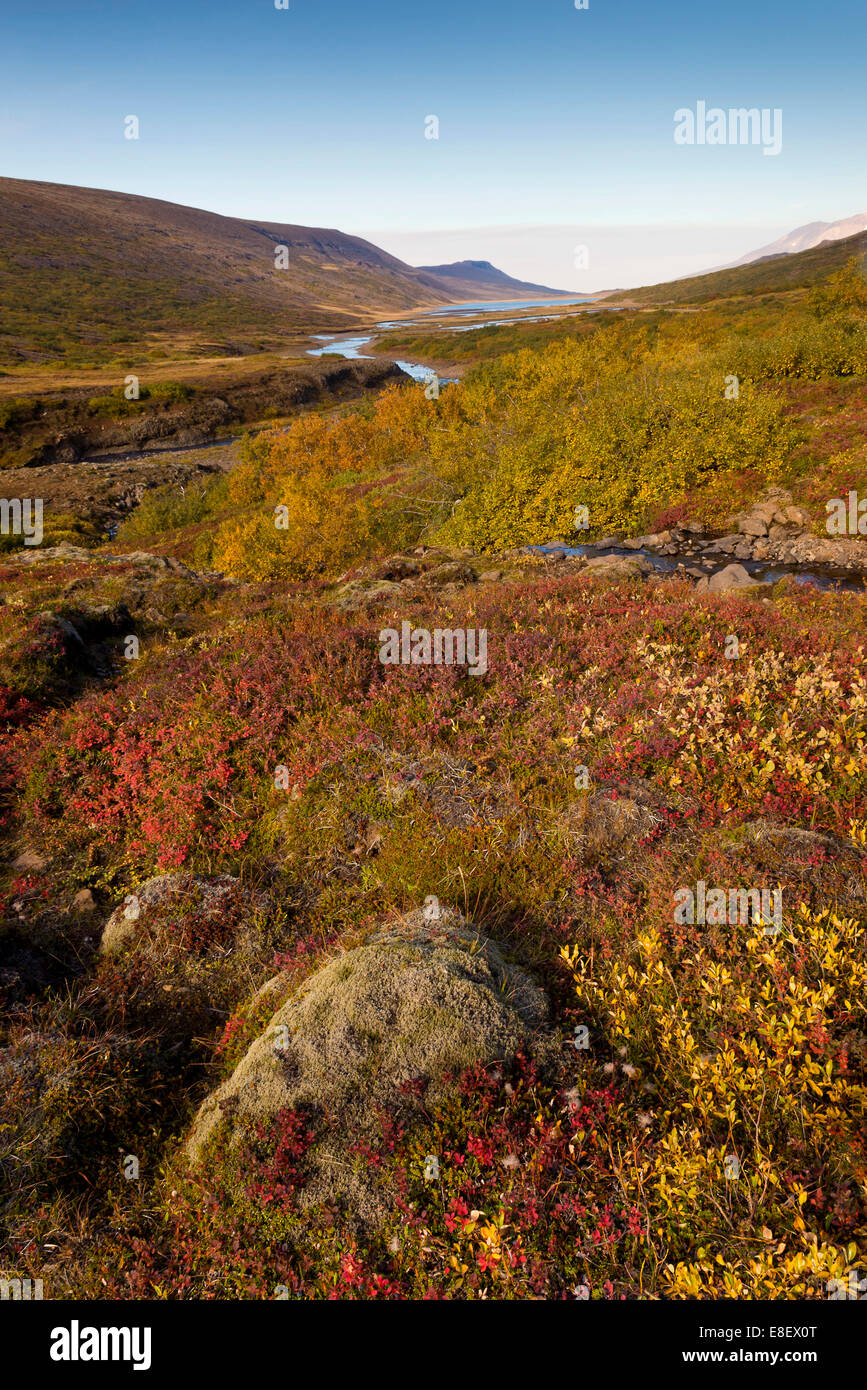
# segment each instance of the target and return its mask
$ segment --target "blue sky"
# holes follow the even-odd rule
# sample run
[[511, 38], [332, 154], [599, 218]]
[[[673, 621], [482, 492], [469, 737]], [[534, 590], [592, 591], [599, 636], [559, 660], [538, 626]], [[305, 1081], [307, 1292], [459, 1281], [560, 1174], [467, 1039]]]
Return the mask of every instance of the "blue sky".
[[[265, 0], [42, 0], [37, 4], [8, 6], [0, 55], [0, 173], [140, 193], [242, 216], [329, 226], [357, 232], [418, 263], [464, 255], [496, 260], [513, 273], [570, 288], [639, 283], [729, 260], [802, 223], [867, 211], [863, 150], [867, 133], [867, 8], [863, 0], [735, 0], [713, 7], [704, 0], [590, 0], [586, 12], [569, 0], [440, 0], [435, 4], [369, 0], [290, 0], [286, 11]], [[673, 113], [700, 100], [709, 106], [779, 108], [783, 111], [783, 151], [769, 158], [756, 146], [676, 146]], [[123, 120], [132, 113], [140, 119], [140, 140], [124, 140]], [[579, 269], [572, 252], [577, 243], [589, 247], [589, 266]], [[425, 117], [439, 118], [439, 139], [425, 139]]]

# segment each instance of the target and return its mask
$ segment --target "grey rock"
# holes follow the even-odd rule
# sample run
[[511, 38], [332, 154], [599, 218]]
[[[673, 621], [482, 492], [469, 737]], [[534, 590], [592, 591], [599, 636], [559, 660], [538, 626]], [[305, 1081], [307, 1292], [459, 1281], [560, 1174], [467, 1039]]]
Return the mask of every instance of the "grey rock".
[[711, 551], [725, 553], [731, 553], [737, 545], [741, 544], [743, 539], [739, 533], [733, 533], [718, 538], [707, 548]]
[[740, 533], [744, 535], [761, 536], [767, 535], [768, 529], [767, 521], [754, 513], [738, 518], [738, 525]]
[[187, 927], [198, 925], [204, 928], [226, 921], [232, 909], [243, 903], [251, 915], [266, 904], [262, 895], [249, 895], [236, 878], [224, 874], [208, 877], [181, 873], [160, 875], [148, 880], [127, 897], [108, 919], [103, 930], [99, 950], [103, 956], [115, 956], [135, 945], [156, 926], [171, 931], [181, 925]]
[[190, 1161], [197, 1164], [208, 1139], [226, 1117], [230, 1146], [240, 1141], [246, 1123], [266, 1123], [283, 1109], [306, 1107], [325, 1124], [307, 1158], [312, 1172], [304, 1188], [303, 1203], [327, 1200], [339, 1192], [360, 1223], [376, 1225], [389, 1201], [378, 1173], [365, 1171], [351, 1181], [345, 1160], [347, 1141], [371, 1131], [383, 1106], [411, 1116], [415, 1107], [408, 1085], [423, 1083], [426, 1100], [436, 1100], [454, 1087], [453, 1077], [471, 1065], [508, 1060], [531, 1040], [548, 1016], [547, 996], [526, 973], [510, 963], [499, 945], [466, 922], [459, 914], [430, 900], [429, 905], [379, 929], [363, 944], [331, 959], [283, 1003], [226, 1082], [203, 1103], [195, 1119], [185, 1148]]
[[637, 556], [608, 555], [589, 557], [586, 563], [586, 571], [596, 577], [613, 579], [632, 578], [640, 577], [644, 574], [651, 572], [653, 567], [649, 561]]
[[37, 872], [47, 867], [48, 861], [45, 857], [34, 851], [28, 850], [24, 850], [17, 856], [13, 862], [12, 867], [17, 870], [32, 871]]
[[754, 580], [740, 564], [731, 564], [709, 577], [707, 581], [707, 591], [713, 593], [731, 591], [729, 590], [762, 587], [761, 581]]

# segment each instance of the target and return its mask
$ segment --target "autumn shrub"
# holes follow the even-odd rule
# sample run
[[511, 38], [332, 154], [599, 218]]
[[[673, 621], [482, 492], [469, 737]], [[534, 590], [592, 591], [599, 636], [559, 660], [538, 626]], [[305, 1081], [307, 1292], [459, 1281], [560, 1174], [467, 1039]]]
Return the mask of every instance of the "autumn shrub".
[[331, 577], [364, 556], [389, 553], [415, 541], [431, 513], [424, 486], [427, 433], [436, 409], [419, 390], [392, 388], [380, 394], [372, 408], [355, 410], [333, 421], [313, 414], [296, 419], [286, 430], [265, 432], [245, 444], [241, 463], [227, 481], [226, 498], [236, 511], [221, 526], [208, 551], [212, 563], [222, 570], [247, 579], [304, 579], [322, 573]]
[[218, 479], [214, 481], [182, 487], [173, 484], [148, 490], [141, 502], [118, 529], [116, 539], [122, 546], [162, 535], [168, 531], [206, 521], [218, 510], [225, 496], [225, 480]]
[[867, 323], [836, 316], [806, 321], [791, 332], [762, 341], [742, 340], [730, 353], [731, 370], [745, 380], [760, 381], [771, 379], [802, 378], [810, 380], [849, 376], [860, 377], [867, 374]]
[[635, 371], [598, 362], [593, 341], [552, 346], [542, 354], [520, 354], [476, 373], [459, 400], [460, 422], [433, 440], [434, 463], [460, 497], [441, 537], [491, 550], [576, 533], [576, 507], [587, 508], [590, 535], [639, 528], [651, 508], [678, 498], [689, 488], [752, 468], [764, 483], [780, 473], [796, 436], [773, 396], [744, 388], [737, 401], [724, 398], [723, 377], [696, 370], [663, 371], [657, 361]]
[[693, 939], [683, 950], [671, 950], [652, 926], [639, 934], [632, 957], [589, 960], [579, 947], [562, 951], [592, 1027], [602, 1030], [610, 1054], [629, 1058], [624, 1068], [637, 1083], [627, 1107], [637, 1142], [622, 1151], [619, 1179], [624, 1199], [642, 1208], [658, 1265], [659, 1293], [674, 1298], [825, 1298], [829, 1280], [844, 1279], [863, 1251], [867, 1170], [861, 1145], [867, 1074], [864, 1034], [867, 958], [863, 923], [825, 911], [800, 910], [778, 936], [750, 926], [729, 926], [728, 947], [719, 952]]

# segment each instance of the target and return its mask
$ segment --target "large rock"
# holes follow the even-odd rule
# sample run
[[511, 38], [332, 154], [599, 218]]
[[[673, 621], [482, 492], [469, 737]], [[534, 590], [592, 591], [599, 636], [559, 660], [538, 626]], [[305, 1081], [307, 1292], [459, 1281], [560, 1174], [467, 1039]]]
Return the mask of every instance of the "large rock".
[[818, 536], [805, 532], [790, 539], [785, 548], [788, 561], [797, 564], [819, 564], [838, 568], [867, 569], [867, 540], [860, 537], [842, 537]]
[[714, 540], [707, 547], [708, 552], [712, 553], [717, 552], [726, 553], [730, 553], [734, 551], [736, 547], [740, 545], [743, 539], [740, 533], [725, 535]]
[[145, 882], [112, 913], [103, 930], [99, 948], [102, 955], [115, 956], [129, 949], [145, 938], [153, 939], [158, 934], [186, 949], [202, 949], [212, 945], [224, 945], [232, 939], [238, 928], [267, 906], [264, 895], [251, 893], [234, 877], [227, 875], [202, 877], [187, 873], [156, 876]]
[[731, 564], [707, 578], [700, 579], [696, 585], [696, 592], [709, 592], [713, 593], [764, 587], [761, 581], [754, 580], [741, 564]]
[[741, 534], [749, 536], [763, 537], [767, 535], [768, 531], [768, 521], [754, 513], [738, 518], [738, 526]]
[[653, 567], [649, 561], [637, 556], [606, 555], [587, 558], [585, 571], [593, 577], [616, 580], [634, 578], [642, 578], [644, 574], [651, 572]]
[[[346, 1146], [366, 1133], [383, 1109], [412, 1106], [412, 1087], [425, 1089], [426, 1100], [434, 1100], [452, 1085], [454, 1075], [475, 1064], [510, 1060], [547, 1018], [547, 998], [525, 973], [508, 962], [499, 946], [466, 923], [460, 915], [431, 901], [430, 905], [376, 931], [366, 943], [329, 961], [278, 1010], [229, 1078], [198, 1110], [187, 1144], [187, 1154], [194, 1163], [225, 1113], [230, 1118], [229, 1142], [236, 1142], [238, 1121], [266, 1122], [284, 1108], [308, 1107], [328, 1127], [312, 1161], [316, 1173], [307, 1200], [323, 1199], [335, 1190], [346, 1196]], [[367, 1220], [375, 1199], [358, 1191], [348, 1204]]]
[[384, 580], [365, 581], [356, 580], [343, 585], [336, 593], [331, 601], [336, 608], [342, 611], [349, 611], [389, 599], [400, 600], [405, 592], [401, 584]]
[[863, 858], [863, 849], [853, 841], [844, 841], [835, 836], [813, 831], [803, 827], [775, 823], [763, 818], [742, 824], [737, 831], [736, 846], [771, 842], [810, 851], [820, 847], [831, 855], [853, 857], [859, 860]]

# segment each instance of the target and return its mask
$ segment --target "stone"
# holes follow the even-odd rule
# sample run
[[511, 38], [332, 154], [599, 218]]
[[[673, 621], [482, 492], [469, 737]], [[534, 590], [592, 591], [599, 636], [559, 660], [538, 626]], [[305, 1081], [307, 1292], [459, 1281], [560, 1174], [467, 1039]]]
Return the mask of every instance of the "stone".
[[300, 1201], [311, 1204], [340, 1196], [361, 1223], [375, 1225], [381, 1217], [384, 1198], [378, 1173], [364, 1169], [352, 1180], [346, 1162], [346, 1145], [373, 1132], [384, 1107], [403, 1118], [418, 1113], [418, 1096], [433, 1102], [452, 1091], [460, 1072], [473, 1065], [509, 1061], [518, 1050], [527, 1048], [548, 1017], [548, 999], [535, 982], [509, 960], [498, 943], [482, 934], [458, 913], [433, 899], [396, 922], [381, 924], [363, 944], [333, 957], [299, 987], [286, 980], [290, 994], [227, 1080], [199, 1107], [185, 1147], [192, 1164], [200, 1162], [206, 1144], [225, 1118], [229, 1146], [241, 1142], [246, 1125], [266, 1124], [282, 1110], [303, 1108], [319, 1128], [316, 1145], [307, 1152], [309, 1176]]
[[45, 857], [34, 851], [26, 850], [20, 853], [13, 862], [12, 867], [17, 870], [39, 872], [47, 866], [48, 861]]
[[90, 889], [85, 888], [76, 893], [72, 903], [73, 911], [81, 913], [90, 913], [96, 910], [96, 902]]
[[335, 607], [342, 610], [351, 610], [384, 599], [402, 597], [405, 592], [401, 584], [383, 580], [370, 583], [356, 580], [341, 587], [337, 592], [332, 601]]
[[465, 563], [453, 562], [438, 566], [422, 574], [416, 582], [435, 587], [441, 587], [452, 584], [462, 586], [476, 582], [476, 572]]
[[707, 591], [714, 593], [746, 588], [762, 587], [761, 581], [754, 580], [740, 564], [730, 564], [707, 579]]
[[251, 893], [233, 876], [222, 874], [209, 877], [181, 873], [160, 875], [148, 880], [127, 897], [108, 919], [103, 930], [99, 949], [102, 956], [116, 956], [148, 939], [154, 939], [159, 934], [186, 950], [204, 948], [210, 943], [226, 943], [232, 939], [237, 925], [251, 922], [256, 912], [267, 908], [268, 901], [265, 895]]
[[47, 634], [56, 634], [63, 643], [64, 647], [73, 646], [83, 647], [83, 639], [77, 630], [68, 620], [51, 610], [47, 610], [38, 614], [36, 620], [41, 630]]
[[641, 578], [643, 574], [650, 572], [653, 568], [650, 562], [639, 557], [632, 557], [614, 555], [596, 556], [588, 558], [585, 571], [595, 577], [619, 580], [626, 578]]
[[736, 546], [742, 543], [743, 537], [738, 533], [733, 533], [717, 538], [707, 549], [724, 553], [728, 553], [734, 550]]

